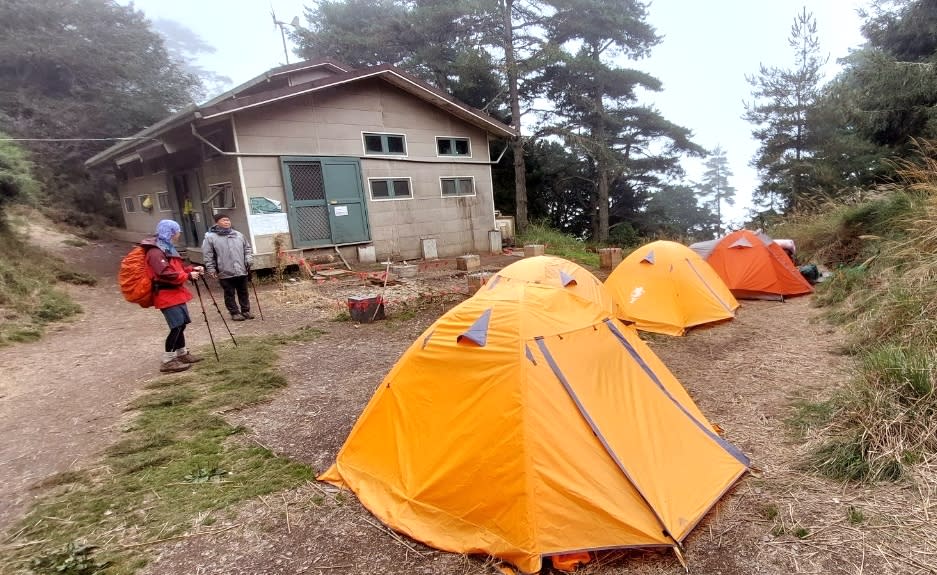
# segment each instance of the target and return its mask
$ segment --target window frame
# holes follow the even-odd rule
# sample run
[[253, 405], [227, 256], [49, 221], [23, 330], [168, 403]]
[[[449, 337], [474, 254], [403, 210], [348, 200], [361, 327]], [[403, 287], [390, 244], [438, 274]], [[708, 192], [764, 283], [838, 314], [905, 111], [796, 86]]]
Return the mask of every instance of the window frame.
[[[473, 157], [473, 149], [471, 143], [471, 138], [463, 136], [436, 136], [435, 140], [436, 142], [436, 149], [437, 157], [446, 158], [465, 158], [469, 159]], [[440, 153], [439, 146], [440, 141], [444, 141], [446, 140], [451, 141], [452, 149], [456, 149], [455, 142], [462, 140], [466, 142], [468, 146], [468, 154], [460, 154], [456, 153], [446, 154]]]
[[[408, 157], [409, 148], [406, 136], [406, 134], [385, 132], [371, 132], [361, 131], [361, 140], [363, 148], [363, 155], [367, 157]], [[373, 152], [368, 150], [366, 139], [367, 136], [380, 136], [382, 141], [382, 152]], [[404, 151], [401, 153], [389, 151], [388, 137], [400, 137], [402, 140]]]
[[[171, 212], [172, 210], [171, 200], [168, 191], [160, 191], [155, 194], [156, 198], [157, 210], [160, 212]], [[166, 208], [163, 208], [163, 203], [162, 198], [166, 198], [165, 199]]]
[[123, 197], [123, 203], [124, 209], [126, 213], [137, 213], [138, 211], [136, 207], [135, 199], [133, 195], [129, 195]]
[[[412, 178], [408, 176], [403, 176], [401, 177], [368, 177], [368, 192], [370, 200], [378, 202], [383, 201], [393, 201], [412, 200], [414, 197]], [[373, 189], [372, 185], [374, 181], [383, 181], [391, 183], [388, 187], [391, 195], [387, 197], [375, 197], [373, 194]], [[396, 180], [406, 180], [408, 183], [409, 195], [403, 196], [397, 196], [393, 195], [393, 182]]]
[[[234, 187], [231, 181], [208, 184], [207, 188], [209, 192], [209, 196], [203, 203], [215, 210], [231, 210], [237, 208], [237, 198], [234, 192]], [[226, 190], [230, 190], [230, 205], [216, 204], [216, 198], [220, 196], [224, 197]], [[224, 188], [216, 189], [223, 186]]]
[[[442, 176], [439, 178], [440, 182], [440, 194], [442, 198], [474, 197], [477, 196], [477, 190], [474, 176]], [[466, 194], [459, 193], [451, 194], [445, 194], [443, 184], [445, 180], [451, 180], [455, 182], [457, 193], [460, 188], [459, 182], [465, 180], [471, 181], [472, 187], [472, 194]]]

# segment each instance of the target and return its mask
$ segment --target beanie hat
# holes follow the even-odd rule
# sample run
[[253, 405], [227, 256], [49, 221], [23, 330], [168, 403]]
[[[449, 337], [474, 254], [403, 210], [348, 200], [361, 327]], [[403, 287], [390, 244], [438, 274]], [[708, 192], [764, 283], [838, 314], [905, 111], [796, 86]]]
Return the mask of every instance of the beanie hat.
[[215, 213], [213, 216], [214, 222], [218, 222], [220, 219], [229, 217], [227, 214], [218, 212], [220, 213]]

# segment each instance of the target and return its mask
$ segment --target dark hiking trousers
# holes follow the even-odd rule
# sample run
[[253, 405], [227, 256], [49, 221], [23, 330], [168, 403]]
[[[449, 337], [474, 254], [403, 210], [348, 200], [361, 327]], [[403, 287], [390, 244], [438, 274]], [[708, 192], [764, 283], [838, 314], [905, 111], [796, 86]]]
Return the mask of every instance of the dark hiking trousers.
[[231, 315], [235, 315], [250, 312], [250, 306], [248, 284], [248, 280], [247, 275], [220, 279], [218, 279], [223, 291], [225, 306]]

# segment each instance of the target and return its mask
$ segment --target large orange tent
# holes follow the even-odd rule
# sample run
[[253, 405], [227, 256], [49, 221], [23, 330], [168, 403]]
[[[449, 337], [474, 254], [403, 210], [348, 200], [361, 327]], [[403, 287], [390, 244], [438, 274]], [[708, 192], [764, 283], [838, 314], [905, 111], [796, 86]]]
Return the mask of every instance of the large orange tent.
[[740, 305], [715, 271], [692, 250], [681, 244], [669, 241], [655, 241], [638, 248], [626, 257], [610, 274], [605, 283], [619, 309], [619, 317], [641, 330], [679, 336], [691, 327], [734, 318], [734, 312]]
[[809, 282], [804, 278], [784, 250], [763, 233], [746, 230], [738, 230], [716, 240], [691, 244], [691, 248], [708, 262], [737, 298], [764, 299], [775, 299], [812, 293], [813, 289]]
[[363, 505], [388, 526], [437, 548], [460, 553], [485, 553], [509, 561], [528, 574], [540, 570], [543, 557], [614, 548], [664, 546], [676, 548], [703, 516], [749, 467], [746, 456], [719, 436], [677, 380], [636, 334], [600, 307], [565, 288], [524, 282], [506, 282], [480, 292], [443, 315], [412, 344], [376, 390], [337, 456], [335, 464], [318, 478], [353, 490]]

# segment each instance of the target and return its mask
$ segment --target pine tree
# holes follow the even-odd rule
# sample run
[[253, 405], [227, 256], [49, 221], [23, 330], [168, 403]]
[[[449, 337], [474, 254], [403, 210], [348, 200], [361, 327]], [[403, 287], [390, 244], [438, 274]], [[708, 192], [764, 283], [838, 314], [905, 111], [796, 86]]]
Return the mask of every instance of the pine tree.
[[[626, 217], [624, 206], [615, 206], [615, 198], [640, 200], [650, 193], [646, 186], [654, 173], [679, 172], [677, 154], [686, 151], [701, 153], [701, 149], [690, 141], [690, 132], [667, 121], [654, 108], [636, 105], [638, 90], [659, 91], [661, 82], [649, 74], [635, 69], [619, 67], [615, 62], [643, 57], [659, 40], [653, 27], [647, 23], [646, 5], [634, 0], [554, 0], [549, 2], [554, 11], [548, 23], [551, 64], [546, 65], [542, 78], [547, 96], [554, 102], [553, 119], [542, 129], [543, 133], [557, 136], [581, 157], [594, 184], [594, 189], [586, 216], [591, 219], [592, 237], [601, 243], [609, 238], [610, 210], [619, 208], [618, 218]], [[651, 150], [663, 142], [664, 153], [658, 154]]]
[[709, 208], [715, 213], [718, 224], [717, 234], [721, 234], [723, 230], [723, 224], [721, 208], [723, 203], [730, 206], [735, 204], [736, 189], [730, 185], [729, 178], [733, 176], [725, 151], [718, 145], [706, 161], [702, 182], [699, 186], [699, 195], [708, 202]]
[[754, 196], [762, 205], [779, 212], [794, 207], [809, 196], [812, 186], [812, 158], [818, 146], [809, 119], [819, 98], [822, 78], [821, 69], [828, 59], [821, 57], [814, 15], [804, 10], [795, 19], [788, 42], [795, 54], [795, 66], [785, 69], [761, 65], [759, 75], [746, 77], [753, 88], [754, 102], [746, 103], [744, 119], [755, 125], [752, 135], [761, 143], [752, 164], [759, 172], [761, 183]]

